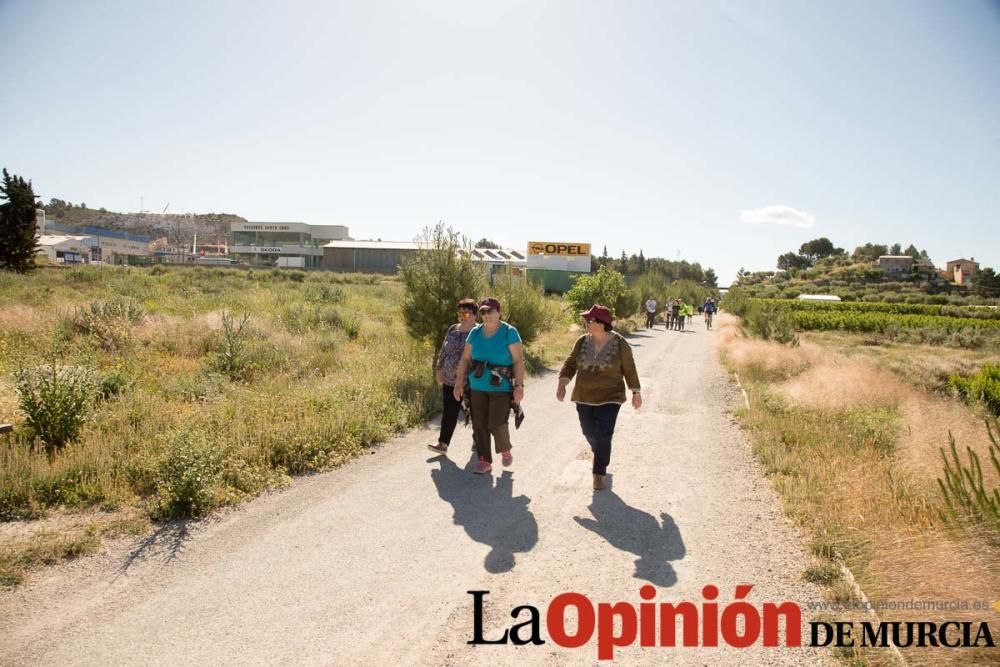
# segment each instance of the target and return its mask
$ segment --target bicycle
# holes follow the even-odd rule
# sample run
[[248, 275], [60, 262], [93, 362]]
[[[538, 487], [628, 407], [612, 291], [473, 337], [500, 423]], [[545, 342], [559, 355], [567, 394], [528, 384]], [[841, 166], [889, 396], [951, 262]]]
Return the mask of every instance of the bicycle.
[[706, 329], [710, 331], [712, 327], [713, 313], [712, 311], [706, 311], [705, 315]]

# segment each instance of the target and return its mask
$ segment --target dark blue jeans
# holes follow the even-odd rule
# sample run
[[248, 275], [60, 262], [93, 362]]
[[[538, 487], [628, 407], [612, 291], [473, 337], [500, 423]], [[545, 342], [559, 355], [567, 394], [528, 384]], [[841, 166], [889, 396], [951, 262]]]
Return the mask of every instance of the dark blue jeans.
[[593, 474], [605, 475], [610, 461], [611, 448], [614, 429], [621, 405], [613, 403], [598, 406], [586, 405], [578, 403], [577, 409], [582, 431], [594, 454]]

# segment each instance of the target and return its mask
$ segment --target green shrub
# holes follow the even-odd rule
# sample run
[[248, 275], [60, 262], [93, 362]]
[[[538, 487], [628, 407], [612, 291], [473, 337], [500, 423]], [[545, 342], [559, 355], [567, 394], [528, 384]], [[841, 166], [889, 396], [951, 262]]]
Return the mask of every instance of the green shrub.
[[353, 340], [357, 339], [360, 334], [361, 328], [361, 319], [356, 315], [352, 314], [339, 319], [339, 325], [349, 339]]
[[97, 392], [101, 399], [108, 400], [132, 390], [135, 386], [137, 380], [132, 370], [127, 366], [121, 365], [117, 365], [109, 369], [100, 373], [98, 379]]
[[730, 289], [722, 300], [720, 306], [725, 311], [739, 317], [743, 317], [750, 308], [752, 301], [745, 289], [735, 286]]
[[15, 374], [15, 384], [21, 410], [26, 416], [26, 423], [51, 453], [76, 439], [91, 410], [98, 383], [92, 370], [82, 367], [52, 364], [19, 370]]
[[167, 435], [163, 440], [163, 450], [156, 464], [156, 478], [157, 506], [154, 515], [158, 518], [186, 518], [202, 516], [215, 507], [213, 499], [221, 469], [220, 458], [202, 431], [194, 429], [179, 429]]
[[545, 327], [547, 312], [543, 289], [526, 278], [514, 276], [508, 271], [507, 275], [497, 278], [494, 287], [494, 296], [501, 301], [504, 320], [516, 327], [524, 344], [532, 342]]
[[642, 310], [645, 302], [645, 298], [638, 288], [628, 288], [627, 290], [615, 300], [612, 309], [617, 318], [624, 319], [639, 314]]
[[[446, 331], [455, 321], [456, 304], [463, 298], [473, 298], [484, 291], [485, 283], [482, 270], [471, 258], [471, 245], [456, 232], [440, 223], [433, 228], [426, 228], [418, 239], [418, 245], [423, 249], [403, 262], [399, 270], [399, 277], [405, 287], [402, 303], [402, 314], [407, 332], [412, 338], [433, 347], [432, 364], [437, 360], [438, 347]], [[345, 282], [350, 276], [343, 276]]]
[[971, 377], [967, 377], [956, 374], [950, 376], [948, 382], [949, 386], [956, 390], [962, 397], [971, 402], [981, 401], [994, 415], [1000, 416], [1000, 364], [985, 364], [979, 372]]
[[763, 305], [755, 303], [742, 316], [741, 326], [746, 334], [796, 347], [799, 343], [793, 316], [785, 310], [770, 304]]
[[626, 317], [633, 313], [618, 313], [616, 308], [619, 298], [623, 297], [627, 291], [625, 280], [622, 274], [606, 266], [602, 266], [596, 274], [581, 275], [576, 279], [572, 288], [566, 293], [565, 297], [575, 311], [580, 312], [587, 310], [593, 305], [597, 304], [604, 305], [612, 309], [615, 317]]
[[326, 284], [312, 284], [308, 289], [305, 294], [306, 299], [313, 302], [333, 304], [342, 302], [345, 297], [344, 289]]
[[105, 350], [119, 350], [127, 347], [130, 342], [134, 325], [140, 322], [145, 314], [143, 307], [133, 299], [117, 298], [107, 301], [90, 303], [88, 307], [78, 308], [73, 318], [73, 326], [77, 331], [96, 337]]

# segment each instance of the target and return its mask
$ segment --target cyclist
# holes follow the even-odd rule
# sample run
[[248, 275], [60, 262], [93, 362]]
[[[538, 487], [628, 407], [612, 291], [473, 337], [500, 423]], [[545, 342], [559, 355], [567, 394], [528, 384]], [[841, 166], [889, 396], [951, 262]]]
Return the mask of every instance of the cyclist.
[[709, 298], [703, 306], [705, 321], [707, 330], [711, 330], [714, 313], [717, 312], [717, 307], [713, 299]]

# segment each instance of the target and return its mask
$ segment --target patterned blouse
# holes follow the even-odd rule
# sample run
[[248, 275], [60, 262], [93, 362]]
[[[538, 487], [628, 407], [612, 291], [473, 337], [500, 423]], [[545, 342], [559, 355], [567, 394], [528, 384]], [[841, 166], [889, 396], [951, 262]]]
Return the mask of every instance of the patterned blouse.
[[469, 332], [460, 330], [459, 324], [451, 326], [445, 336], [438, 359], [437, 368], [443, 372], [445, 386], [455, 386], [457, 371]]
[[600, 405], [608, 403], [624, 403], [626, 399], [626, 381], [629, 389], [638, 390], [640, 386], [631, 348], [626, 339], [616, 332], [610, 332], [609, 339], [602, 348], [597, 349], [590, 334], [585, 334], [577, 340], [570, 355], [565, 361], [560, 372], [560, 378], [576, 379], [571, 398], [574, 402], [592, 405]]

